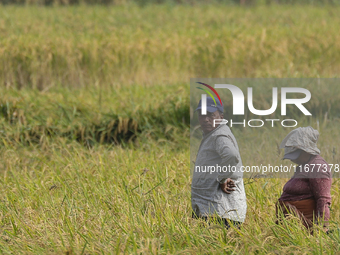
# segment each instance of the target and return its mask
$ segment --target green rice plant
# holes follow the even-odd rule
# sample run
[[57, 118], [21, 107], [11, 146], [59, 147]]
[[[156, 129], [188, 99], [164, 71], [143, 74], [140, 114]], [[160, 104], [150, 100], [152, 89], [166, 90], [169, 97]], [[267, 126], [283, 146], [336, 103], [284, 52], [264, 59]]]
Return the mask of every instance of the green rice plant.
[[[133, 141], [138, 137], [157, 139], [171, 142], [177, 139], [187, 139], [188, 135], [181, 138], [188, 129], [190, 123], [188, 98], [184, 97], [186, 89], [177, 86], [165, 89], [175, 91], [177, 95], [169, 95], [164, 99], [162, 94], [163, 88], [158, 87], [159, 98], [153, 98], [155, 94], [143, 95], [147, 90], [139, 94], [132, 95], [130, 90], [121, 89], [119, 93], [109, 93], [101, 94], [94, 90], [90, 91], [83, 91], [83, 101], [78, 94], [73, 94], [74, 90], [52, 90], [43, 94], [36, 90], [3, 90], [0, 102], [0, 140], [4, 143], [18, 143], [29, 144], [36, 143], [40, 144], [44, 142], [46, 137], [63, 137], [70, 140], [75, 140], [87, 146], [91, 146], [95, 143], [121, 144]], [[145, 96], [150, 97], [150, 101], [144, 102]], [[121, 102], [116, 105], [111, 102]], [[126, 97], [130, 99], [121, 99]]]
[[[0, 219], [2, 226], [0, 248], [3, 253], [60, 253], [64, 252], [83, 253], [207, 253], [267, 254], [284, 253], [300, 254], [305, 253], [318, 254], [322, 253], [335, 254], [339, 247], [339, 190], [338, 179], [334, 179], [332, 188], [331, 227], [334, 232], [329, 235], [317, 231], [312, 237], [293, 219], [284, 220], [282, 225], [275, 225], [275, 204], [287, 179], [245, 179], [248, 207], [247, 218], [241, 230], [233, 229], [227, 230], [218, 224], [191, 219], [190, 190], [189, 151], [183, 142], [180, 150], [168, 144], [149, 141], [138, 148], [111, 147], [96, 145], [89, 150], [76, 142], [69, 142], [62, 138], [50, 140], [46, 146], [30, 146], [10, 145], [0, 148], [0, 167], [2, 172], [1, 185]], [[235, 133], [239, 142], [244, 164], [259, 164], [263, 161], [275, 163], [277, 157], [264, 149], [263, 158], [248, 155], [245, 139]], [[270, 148], [274, 146], [271, 139], [267, 139], [264, 146]], [[322, 138], [328, 140], [331, 133], [327, 132]], [[257, 142], [263, 141], [258, 137]]]
[[261, 6], [248, 9], [223, 5], [199, 5], [195, 6], [177, 5], [152, 5], [141, 8], [135, 5], [109, 7], [95, 6], [54, 7], [56, 8], [0, 6], [0, 82], [1, 86], [21, 88], [28, 87], [44, 90], [58, 86], [77, 88], [81, 87], [114, 88], [136, 85], [182, 84], [195, 77], [337, 77], [339, 66], [339, 36], [337, 24], [338, 16], [338, 7], [330, 6], [319, 7], [307, 6]]
[[[337, 7], [289, 6], [260, 6], [249, 8], [221, 5], [171, 5], [139, 6], [135, 5], [115, 6], [30, 7], [0, 6], [0, 193], [0, 252], [6, 254], [99, 254], [142, 253], [163, 254], [186, 253], [222, 254], [337, 254], [340, 247], [339, 208], [339, 179], [333, 178], [330, 235], [317, 231], [311, 237], [294, 218], [283, 220], [283, 225], [276, 225], [275, 204], [287, 179], [260, 178], [253, 176], [244, 179], [248, 205], [247, 218], [241, 230], [233, 228], [228, 230], [213, 222], [209, 224], [191, 218], [190, 189], [191, 180], [189, 140], [190, 131], [189, 78], [198, 77], [337, 77], [339, 66], [339, 44]], [[339, 141], [338, 89], [319, 86], [311, 104], [313, 118], [299, 124], [312, 126], [320, 131], [319, 147], [326, 161], [333, 164], [339, 163]], [[233, 130], [238, 142], [244, 165], [284, 164], [278, 145], [288, 130], [264, 128], [259, 133], [247, 128]], [[254, 104], [258, 107], [267, 108], [271, 94], [259, 87]]]

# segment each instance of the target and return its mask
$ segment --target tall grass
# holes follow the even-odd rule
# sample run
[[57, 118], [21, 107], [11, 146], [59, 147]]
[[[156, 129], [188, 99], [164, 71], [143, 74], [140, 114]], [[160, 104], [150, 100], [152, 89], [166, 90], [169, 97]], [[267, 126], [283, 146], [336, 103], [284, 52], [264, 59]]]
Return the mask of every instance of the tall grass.
[[[47, 138], [62, 137], [68, 140], [76, 140], [85, 146], [91, 146], [95, 143], [101, 143], [120, 144], [135, 141], [138, 136], [151, 139], [179, 140], [188, 139], [189, 132], [188, 128], [190, 123], [188, 90], [184, 86], [159, 87], [151, 93], [147, 90], [140, 87], [133, 87], [129, 86], [118, 91], [113, 90], [99, 91], [94, 89], [83, 91], [67, 89], [52, 89], [48, 92], [42, 94], [38, 91], [30, 89], [14, 90], [0, 89], [2, 96], [0, 100], [0, 144], [20, 143], [29, 145], [33, 143], [44, 144]], [[170, 91], [170, 95], [163, 96]]]
[[[208, 225], [203, 222], [191, 219], [190, 190], [189, 153], [187, 149], [175, 150], [170, 146], [149, 141], [138, 149], [117, 147], [111, 148], [96, 146], [89, 150], [75, 142], [69, 144], [60, 139], [45, 147], [4, 147], [0, 148], [1, 185], [0, 220], [2, 228], [0, 242], [1, 253], [50, 254], [58, 254], [65, 252], [76, 254], [102, 253], [107, 254], [134, 253], [195, 253], [218, 254], [222, 253], [251, 254], [275, 254], [279, 253], [302, 254], [336, 254], [340, 243], [340, 231], [338, 227], [339, 211], [339, 190], [338, 179], [334, 180], [332, 188], [331, 228], [334, 232], [327, 236], [322, 231], [310, 236], [296, 220], [288, 220], [281, 226], [275, 225], [275, 209], [274, 204], [281, 192], [285, 179], [245, 179], [248, 207], [247, 219], [241, 231], [234, 229], [228, 231], [221, 226], [214, 224]], [[272, 162], [273, 157], [266, 156], [260, 159], [255, 155], [248, 154], [243, 148], [246, 141], [238, 136], [245, 164], [257, 164], [261, 161]], [[265, 146], [272, 146], [270, 140], [265, 140]], [[263, 142], [259, 136], [255, 142]]]
[[322, 5], [335, 5], [339, 4], [339, 0], [300, 0], [296, 1], [290, 0], [0, 0], [0, 4], [7, 4], [44, 5], [48, 6], [71, 5], [87, 4], [91, 5], [95, 4], [104, 5], [117, 5], [136, 4], [142, 6], [153, 4], [165, 4], [174, 5], [181, 4], [188, 5], [211, 4], [241, 5], [254, 5], [287, 4], [299, 4]]
[[319, 8], [310, 6], [245, 8], [225, 6], [171, 6], [167, 5], [139, 7], [132, 5], [126, 6], [106, 7], [94, 6], [90, 8], [85, 6], [64, 8], [22, 7], [4, 6], [0, 7], [0, 85], [7, 87], [30, 87], [42, 90], [61, 85], [67, 87], [119, 87], [123, 85], [139, 84], [152, 85], [186, 82], [193, 77], [338, 77], [340, 53], [338, 26], [339, 18], [338, 7], [329, 7]]
[[[86, 146], [92, 146], [96, 143], [107, 144], [121, 144], [131, 142], [137, 142], [135, 138], [175, 141], [179, 144], [183, 141], [187, 141], [189, 134], [189, 124], [192, 132], [198, 124], [197, 117], [194, 113], [200, 95], [191, 90], [191, 105], [189, 105], [189, 88], [181, 83], [177, 85], [144, 87], [140, 86], [126, 86], [119, 89], [108, 88], [101, 90], [95, 88], [83, 89], [52, 88], [47, 92], [26, 88], [21, 90], [0, 88], [1, 97], [0, 102], [0, 144], [11, 144], [15, 143], [30, 144], [43, 144], [46, 138], [62, 137], [68, 140], [76, 140]], [[288, 107], [288, 117], [298, 119], [299, 125], [312, 125], [316, 128], [322, 128], [327, 125], [338, 125], [340, 107], [337, 102], [339, 101], [340, 89], [337, 84], [337, 79], [320, 79], [320, 85], [312, 79], [294, 80], [294, 84], [307, 87], [312, 95], [312, 100], [305, 105], [312, 114], [314, 118], [302, 118], [298, 108]], [[244, 90], [248, 86], [254, 86], [254, 106], [259, 109], [267, 109], [271, 106], [272, 92], [268, 87], [259, 85], [269, 84], [271, 80], [256, 79], [250, 80], [247, 84], [237, 79], [237, 85]], [[246, 111], [245, 116], [230, 116], [233, 106], [232, 100], [224, 100], [225, 119], [232, 118], [234, 122], [258, 118], [252, 114]], [[275, 114], [263, 117], [281, 119], [279, 106]], [[276, 81], [275, 86], [292, 85], [287, 81], [280, 84]]]
[[[6, 254], [98, 254], [142, 253], [271, 254], [337, 254], [340, 242], [339, 213], [339, 180], [334, 178], [332, 188], [331, 228], [334, 232], [326, 236], [321, 230], [310, 236], [295, 219], [286, 220], [282, 226], [275, 225], [274, 205], [281, 192], [286, 179], [245, 179], [248, 207], [247, 219], [241, 231], [234, 229], [228, 231], [220, 226], [191, 219], [189, 143], [189, 77], [338, 77], [339, 63], [338, 7], [315, 8], [310, 6], [245, 8], [225, 6], [175, 6], [167, 5], [139, 7], [135, 5], [110, 7], [96, 6], [59, 7], [55, 8], [0, 6], [0, 191], [2, 195], [0, 199], [0, 252]], [[331, 91], [319, 86], [312, 107], [320, 121], [320, 146], [322, 154], [329, 163], [339, 163], [337, 88]], [[277, 164], [281, 163], [276, 144], [286, 132], [278, 129], [262, 129], [263, 133], [245, 129], [235, 129], [234, 133], [238, 141], [244, 165]], [[256, 106], [266, 106], [270, 97], [267, 92], [255, 102]]]

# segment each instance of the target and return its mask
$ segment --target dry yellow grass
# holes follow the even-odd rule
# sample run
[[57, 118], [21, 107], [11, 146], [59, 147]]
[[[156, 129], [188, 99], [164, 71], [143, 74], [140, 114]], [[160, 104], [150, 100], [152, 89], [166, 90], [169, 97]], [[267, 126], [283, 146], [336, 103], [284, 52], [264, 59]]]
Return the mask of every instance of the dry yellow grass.
[[[285, 179], [245, 179], [248, 202], [248, 215], [242, 231], [233, 229], [229, 231], [217, 225], [208, 225], [191, 219], [190, 193], [189, 126], [185, 121], [189, 116], [189, 77], [337, 77], [340, 65], [340, 50], [338, 27], [338, 7], [282, 6], [259, 7], [246, 9], [227, 6], [148, 6], [141, 8], [132, 5], [113, 7], [86, 6], [58, 8], [0, 6], [0, 191], [2, 195], [0, 199], [0, 252], [6, 254], [69, 254], [172, 253], [215, 254], [337, 254], [340, 247], [339, 208], [339, 180], [334, 178], [332, 189], [331, 228], [334, 232], [328, 236], [320, 231], [311, 237], [293, 220], [280, 227], [275, 225], [274, 204], [282, 191]], [[320, 147], [325, 158], [330, 163], [339, 163], [339, 144], [337, 106], [337, 90], [331, 91], [320, 87], [319, 95], [313, 98], [313, 107], [320, 121]], [[283, 130], [267, 130], [261, 134], [247, 130], [234, 130], [245, 165], [258, 165], [262, 163], [280, 164], [280, 158], [277, 154], [277, 143], [284, 134]], [[101, 135], [89, 146], [76, 142], [74, 134], [86, 134], [93, 139], [100, 132], [126, 131], [127, 119], [133, 119], [145, 129], [135, 143], [122, 146], [100, 145]], [[58, 131], [54, 136], [46, 135], [46, 130], [53, 127]], [[266, 106], [268, 96], [263, 96], [258, 102]], [[29, 137], [32, 130], [38, 133], [39, 137]], [[118, 123], [115, 130], [110, 130], [112, 122]]]
[[58, 85], [72, 87], [106, 87], [110, 86], [119, 87], [131, 84], [170, 84], [186, 82], [192, 77], [334, 77], [338, 75], [340, 58], [340, 39], [337, 25], [339, 17], [337, 7], [286, 6], [245, 8], [225, 6], [153, 6], [140, 7], [131, 6], [102, 7], [96, 6], [90, 7], [53, 8], [0, 6], [0, 52], [1, 56], [0, 75], [0, 83], [8, 87], [31, 87], [43, 89]]

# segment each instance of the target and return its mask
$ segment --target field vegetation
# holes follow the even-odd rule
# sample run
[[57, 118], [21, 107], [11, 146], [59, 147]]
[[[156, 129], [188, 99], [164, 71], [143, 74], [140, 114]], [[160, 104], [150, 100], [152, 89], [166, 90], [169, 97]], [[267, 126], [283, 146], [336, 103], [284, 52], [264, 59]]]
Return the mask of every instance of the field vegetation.
[[336, 77], [340, 66], [340, 36], [338, 32], [339, 14], [339, 7], [329, 6], [321, 7], [305, 6], [262, 6], [251, 8], [207, 5], [189, 6], [149, 5], [143, 8], [133, 5], [112, 7], [92, 6], [56, 8], [5, 6], [0, 9], [0, 51], [1, 55], [0, 76], [0, 83], [7, 87], [28, 87], [46, 91], [52, 87], [59, 86], [75, 88], [84, 87], [111, 87], [115, 89], [130, 85], [164, 85], [168, 86], [184, 84], [189, 78], [201, 77]]
[[[294, 219], [286, 221], [281, 227], [275, 224], [275, 204], [287, 179], [255, 178], [245, 179], [248, 207], [247, 219], [241, 231], [236, 229], [227, 230], [217, 224], [209, 224], [191, 219], [190, 188], [190, 120], [189, 79], [196, 77], [315, 77], [338, 77], [340, 62], [339, 7], [327, 5], [320, 7], [308, 5], [275, 5], [246, 7], [211, 4], [180, 5], [170, 4], [140, 6], [136, 4], [109, 6], [0, 6], [0, 191], [2, 195], [0, 199], [0, 251], [5, 254], [92, 254], [147, 253], [262, 254], [337, 254], [340, 246], [339, 209], [339, 180], [334, 178], [332, 189], [331, 225], [332, 233], [328, 235], [318, 230], [312, 237]], [[321, 132], [319, 147], [328, 163], [340, 163], [338, 90], [318, 86], [312, 103], [313, 119], [308, 123]], [[261, 133], [246, 129], [234, 129], [234, 133], [238, 141], [244, 165], [280, 164], [280, 153], [277, 149], [277, 144], [289, 130], [264, 129]], [[271, 94], [265, 95], [256, 102], [258, 107], [267, 107]]]

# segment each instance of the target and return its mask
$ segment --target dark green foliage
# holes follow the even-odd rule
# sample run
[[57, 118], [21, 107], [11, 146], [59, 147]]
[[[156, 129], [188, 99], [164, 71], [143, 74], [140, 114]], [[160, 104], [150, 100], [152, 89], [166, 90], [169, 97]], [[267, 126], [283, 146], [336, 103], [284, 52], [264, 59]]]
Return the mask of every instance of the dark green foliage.
[[165, 139], [174, 140], [174, 131], [179, 130], [184, 132], [188, 130], [190, 122], [188, 98], [184, 100], [175, 97], [174, 99], [157, 108], [139, 109], [129, 116], [123, 113], [107, 112], [93, 112], [89, 106], [83, 105], [78, 102], [76, 106], [69, 103], [56, 103], [44, 110], [40, 105], [28, 102], [4, 101], [0, 101], [0, 141], [17, 142], [25, 144], [40, 143], [42, 138], [46, 136], [52, 138], [61, 137], [71, 140], [75, 140], [85, 145], [90, 146], [96, 143], [101, 143], [119, 144], [133, 141], [139, 136], [146, 136], [156, 139]]

